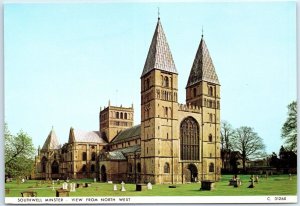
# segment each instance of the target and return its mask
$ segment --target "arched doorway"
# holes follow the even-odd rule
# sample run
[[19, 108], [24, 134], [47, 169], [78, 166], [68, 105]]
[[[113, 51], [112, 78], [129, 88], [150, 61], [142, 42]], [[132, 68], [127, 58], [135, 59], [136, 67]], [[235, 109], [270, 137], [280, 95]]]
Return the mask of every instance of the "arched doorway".
[[188, 167], [189, 172], [190, 170], [190, 179], [191, 177], [190, 181], [193, 182], [197, 182], [198, 180], [198, 171], [197, 167], [193, 164], [189, 164]]
[[101, 168], [101, 180], [102, 182], [106, 182], [107, 180], [107, 178], [106, 169], [104, 165], [102, 165]]
[[54, 161], [51, 166], [52, 175], [53, 174], [58, 174], [59, 172], [59, 165], [57, 161]]

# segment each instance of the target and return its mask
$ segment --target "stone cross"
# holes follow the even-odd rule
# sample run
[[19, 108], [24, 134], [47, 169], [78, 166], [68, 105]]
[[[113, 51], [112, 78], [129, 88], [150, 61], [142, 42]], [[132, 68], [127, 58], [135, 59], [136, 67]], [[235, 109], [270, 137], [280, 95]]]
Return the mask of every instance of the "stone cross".
[[150, 190], [152, 190], [152, 184], [149, 182], [147, 185], [147, 189]]
[[113, 190], [115, 191], [119, 190], [117, 188], [117, 186], [118, 185], [114, 184]]
[[125, 184], [122, 180], [121, 186], [122, 186], [121, 190], [122, 192], [127, 190], [125, 188]]

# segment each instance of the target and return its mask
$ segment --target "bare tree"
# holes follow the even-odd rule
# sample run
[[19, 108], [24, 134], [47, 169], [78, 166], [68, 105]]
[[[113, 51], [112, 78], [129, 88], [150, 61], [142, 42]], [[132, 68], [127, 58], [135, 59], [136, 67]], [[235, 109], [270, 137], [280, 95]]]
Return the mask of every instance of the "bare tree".
[[265, 144], [264, 146], [263, 141], [254, 130], [254, 129], [250, 127], [243, 126], [237, 129], [236, 130], [232, 143], [232, 146], [235, 151], [239, 151], [242, 155], [243, 169], [244, 171], [246, 167], [245, 164], [247, 159], [256, 158], [263, 154], [264, 154]]
[[234, 134], [234, 130], [229, 122], [225, 121], [222, 121], [221, 124], [221, 150], [222, 168], [225, 170], [227, 170], [230, 163], [231, 149], [232, 143], [232, 139]]
[[230, 123], [226, 121], [222, 121], [221, 124], [221, 149], [226, 150], [227, 150], [231, 149], [232, 145], [232, 140], [234, 133], [234, 129], [233, 129], [231, 124]]

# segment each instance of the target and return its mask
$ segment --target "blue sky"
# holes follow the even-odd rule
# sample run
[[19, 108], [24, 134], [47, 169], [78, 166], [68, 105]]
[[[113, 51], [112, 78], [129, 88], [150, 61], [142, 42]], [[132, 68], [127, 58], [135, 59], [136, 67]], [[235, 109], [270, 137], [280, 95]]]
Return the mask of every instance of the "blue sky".
[[61, 143], [67, 142], [70, 127], [86, 130], [98, 130], [99, 126], [98, 116], [100, 107], [106, 106], [109, 99], [113, 105], [130, 106], [133, 102], [135, 110], [135, 125], [140, 123], [140, 78], [157, 20], [157, 7], [160, 7], [160, 17], [179, 75], [179, 103], [185, 103], [185, 88], [194, 57], [200, 41], [203, 26], [205, 40], [213, 60], [221, 85], [221, 119], [229, 121], [235, 128], [242, 126], [251, 126], [263, 138], [268, 153], [277, 152], [283, 143], [280, 130], [287, 116], [287, 105], [296, 98], [296, 7], [294, 2], [252, 3], [199, 3], [131, 3], [65, 4], [6, 4], [4, 10], [5, 106], [5, 119], [12, 133], [17, 133], [21, 128], [31, 136], [36, 147], [43, 144], [53, 125]]

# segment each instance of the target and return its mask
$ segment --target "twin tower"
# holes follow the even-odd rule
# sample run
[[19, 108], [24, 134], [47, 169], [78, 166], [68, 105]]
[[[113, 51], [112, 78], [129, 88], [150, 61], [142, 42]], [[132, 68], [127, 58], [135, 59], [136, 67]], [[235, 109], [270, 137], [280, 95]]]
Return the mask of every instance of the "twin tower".
[[207, 179], [214, 180], [219, 180], [221, 168], [220, 153], [220, 84], [210, 55], [202, 35], [201, 41], [192, 66], [186, 88], [186, 104], [178, 104], [178, 73], [165, 35], [159, 17], [141, 77], [141, 153], [140, 158], [142, 169], [141, 180], [159, 183], [169, 182], [173, 183], [180, 182], [190, 182]]

